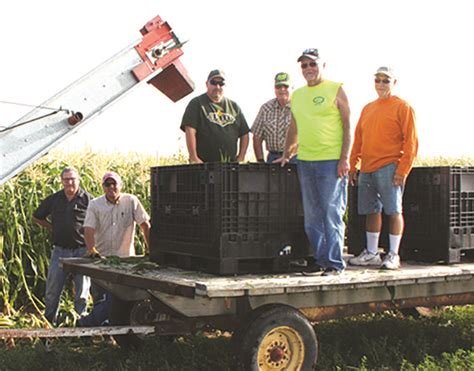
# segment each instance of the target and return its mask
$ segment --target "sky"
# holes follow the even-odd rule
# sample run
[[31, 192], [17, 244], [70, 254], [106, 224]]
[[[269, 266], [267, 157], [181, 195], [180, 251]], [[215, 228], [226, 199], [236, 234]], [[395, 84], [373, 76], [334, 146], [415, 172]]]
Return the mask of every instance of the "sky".
[[[326, 62], [325, 78], [342, 82], [350, 103], [353, 128], [364, 105], [376, 98], [372, 75], [379, 65], [391, 65], [396, 71], [399, 80], [394, 93], [410, 103], [416, 111], [421, 157], [474, 157], [474, 120], [472, 114], [474, 77], [470, 71], [474, 65], [472, 38], [474, 31], [470, 1], [378, 0], [285, 1], [279, 0], [231, 1], [83, 0], [78, 2], [53, 0], [3, 1], [0, 6], [0, 32], [2, 44], [0, 63], [0, 100], [39, 105], [102, 63], [140, 38], [139, 28], [158, 14], [167, 21], [181, 41], [188, 41], [183, 48], [184, 54], [181, 58], [196, 86], [196, 90], [175, 104], [150, 85], [144, 84], [110, 107], [59, 146], [60, 150], [146, 153], [157, 157], [186, 152], [184, 136], [179, 127], [184, 109], [191, 98], [205, 91], [205, 81], [210, 69], [222, 68], [228, 77], [224, 94], [240, 105], [250, 126], [262, 104], [274, 97], [273, 78], [277, 72], [285, 71], [290, 74], [295, 88], [305, 84], [297, 60], [303, 49], [317, 47]], [[7, 126], [28, 112], [30, 108], [0, 104], [0, 126]], [[250, 145], [247, 158], [252, 160], [253, 152]]]

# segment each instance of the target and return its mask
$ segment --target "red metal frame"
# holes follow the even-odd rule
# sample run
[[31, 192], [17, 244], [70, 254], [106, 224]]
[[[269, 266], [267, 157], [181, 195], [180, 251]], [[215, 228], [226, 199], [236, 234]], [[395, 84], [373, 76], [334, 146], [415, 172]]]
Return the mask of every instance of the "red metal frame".
[[[179, 60], [183, 53], [179, 46], [179, 41], [174, 35], [171, 28], [168, 23], [163, 21], [158, 15], [143, 26], [140, 31], [143, 36], [142, 41], [134, 47], [144, 62], [132, 69], [133, 74], [139, 82], [146, 79], [157, 70], [162, 69], [162, 72], [152, 78], [148, 82], [175, 102], [192, 92], [194, 89], [194, 83], [189, 77], [185, 68]], [[160, 56], [153, 56], [153, 52], [157, 52], [162, 47], [164, 51], [164, 55]], [[176, 46], [169, 48], [164, 47], [170, 42], [174, 42]]]
[[141, 42], [134, 47], [143, 60], [142, 64], [138, 66], [132, 71], [136, 78], [140, 81], [144, 79], [158, 69], [166, 67], [183, 55], [183, 51], [178, 47], [169, 51], [167, 54], [160, 58], [153, 60], [149, 58], [149, 53], [150, 53], [161, 44], [164, 44], [174, 39], [173, 38], [172, 30], [168, 23], [162, 20], [160, 16], [156, 16], [143, 27], [140, 31], [144, 37]]

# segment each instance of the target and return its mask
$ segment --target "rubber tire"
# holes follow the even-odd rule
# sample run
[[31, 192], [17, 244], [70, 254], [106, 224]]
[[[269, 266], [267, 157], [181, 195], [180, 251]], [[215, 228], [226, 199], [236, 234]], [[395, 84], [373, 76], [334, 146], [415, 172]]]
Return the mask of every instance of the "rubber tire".
[[[111, 326], [118, 325], [130, 325], [130, 315], [133, 305], [136, 303], [132, 301], [124, 301], [112, 295], [111, 302], [109, 309], [109, 318]], [[134, 334], [129, 334], [125, 335], [113, 335], [114, 339], [118, 345], [122, 348], [127, 349], [139, 349], [143, 344], [142, 340]]]
[[[266, 304], [259, 307], [247, 313], [243, 318], [240, 326], [234, 330], [231, 340], [232, 350], [238, 350], [243, 340], [243, 336], [248, 330], [253, 321], [258, 317], [265, 312], [277, 307], [281, 307], [281, 304]], [[234, 352], [234, 359], [236, 359], [240, 356], [240, 352]]]
[[257, 359], [260, 345], [267, 334], [274, 329], [283, 326], [289, 327], [299, 335], [302, 340], [304, 348], [304, 357], [301, 370], [314, 370], [316, 366], [318, 351], [318, 344], [315, 332], [311, 324], [308, 320], [302, 313], [290, 306], [284, 305], [271, 305], [267, 308], [260, 307], [259, 314], [254, 316], [252, 321], [248, 323], [244, 333], [240, 334], [240, 344], [238, 345], [238, 354], [235, 360], [235, 365], [237, 370], [259, 370]]

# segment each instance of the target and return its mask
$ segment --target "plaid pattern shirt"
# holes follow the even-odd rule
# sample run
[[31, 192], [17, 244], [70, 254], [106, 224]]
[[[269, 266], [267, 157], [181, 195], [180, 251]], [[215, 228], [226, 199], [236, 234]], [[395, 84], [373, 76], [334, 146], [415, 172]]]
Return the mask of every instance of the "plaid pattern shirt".
[[279, 104], [277, 99], [275, 98], [262, 105], [256, 118], [252, 126], [251, 130], [253, 134], [261, 138], [266, 142], [267, 150], [271, 152], [282, 152], [284, 149], [286, 135], [291, 122], [291, 111], [289, 103], [283, 107]]

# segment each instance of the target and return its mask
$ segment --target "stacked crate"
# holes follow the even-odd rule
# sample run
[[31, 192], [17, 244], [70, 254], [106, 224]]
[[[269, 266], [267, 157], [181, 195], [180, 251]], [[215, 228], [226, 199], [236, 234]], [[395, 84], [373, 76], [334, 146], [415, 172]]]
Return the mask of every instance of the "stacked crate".
[[[405, 221], [405, 230], [402, 240], [400, 252], [402, 259], [431, 262], [440, 261], [448, 263], [456, 263], [465, 260], [474, 260], [474, 167], [440, 166], [442, 167], [414, 167], [407, 179], [403, 201], [403, 210]], [[365, 246], [365, 217], [357, 214], [357, 187], [351, 187], [349, 194], [348, 239], [349, 253], [358, 254]], [[388, 218], [384, 215], [380, 245], [388, 248]]]
[[282, 166], [259, 163], [246, 164], [220, 163], [206, 163], [189, 165], [152, 167], [151, 172], [152, 226], [150, 256], [153, 261], [182, 268], [220, 274], [234, 274], [287, 271], [290, 267], [290, 262], [312, 256], [311, 249], [304, 232], [303, 210], [295, 165]]

